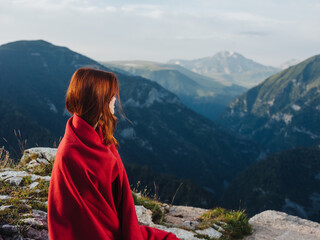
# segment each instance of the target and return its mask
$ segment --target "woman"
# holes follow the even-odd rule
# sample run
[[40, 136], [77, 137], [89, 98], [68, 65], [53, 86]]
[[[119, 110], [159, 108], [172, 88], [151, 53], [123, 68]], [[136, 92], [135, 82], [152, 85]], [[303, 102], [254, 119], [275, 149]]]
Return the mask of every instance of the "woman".
[[144, 239], [157, 240], [163, 239], [172, 240], [179, 239], [173, 234], [155, 228], [139, 225], [127, 175], [118, 152], [118, 142], [113, 136], [116, 126], [117, 119], [114, 115], [114, 104], [117, 96], [119, 101], [119, 109], [121, 109], [118, 80], [113, 73], [87, 68], [80, 68], [73, 74], [66, 95], [66, 106], [68, 111], [74, 115], [67, 122], [64, 136], [59, 145], [56, 156], [51, 177], [48, 199], [48, 227], [50, 240], [116, 240], [125, 239], [140, 240]]

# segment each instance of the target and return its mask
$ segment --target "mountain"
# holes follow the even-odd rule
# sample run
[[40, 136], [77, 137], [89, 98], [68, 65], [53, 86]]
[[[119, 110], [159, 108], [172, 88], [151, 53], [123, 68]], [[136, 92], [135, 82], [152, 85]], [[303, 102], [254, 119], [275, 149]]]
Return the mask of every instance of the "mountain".
[[234, 52], [228, 51], [222, 51], [212, 56], [191, 60], [174, 59], [169, 61], [168, 63], [175, 64], [182, 66], [194, 72], [213, 78], [222, 82], [223, 83], [231, 83], [246, 87], [247, 88], [255, 86], [266, 78], [274, 74], [280, 70], [273, 67], [263, 65], [246, 58], [240, 54]]
[[250, 89], [232, 102], [229, 107], [225, 109], [221, 115], [216, 121], [222, 125], [245, 136], [249, 136], [258, 141], [273, 152], [300, 146], [311, 146], [320, 141], [320, 60], [319, 54], [268, 78], [262, 83], [255, 87]]
[[[58, 139], [63, 133], [68, 115], [65, 110], [65, 94], [68, 83], [74, 71], [81, 66], [89, 65], [93, 67], [100, 67], [94, 61], [87, 58], [64, 47], [57, 47], [47, 42], [41, 40], [39, 41], [21, 41], [5, 44], [0, 46], [0, 100], [12, 103], [14, 109], [35, 124], [32, 130], [35, 130], [37, 125], [50, 131], [53, 139]], [[36, 141], [31, 141], [31, 134], [25, 135], [24, 133], [28, 131], [24, 121], [16, 121], [16, 128], [24, 129], [22, 132], [24, 137], [28, 137], [29, 146], [34, 146]], [[8, 131], [9, 129], [2, 125], [3, 130]], [[33, 137], [40, 136], [33, 133]]]
[[140, 166], [136, 164], [126, 164], [126, 171], [131, 183], [133, 183], [131, 189], [132, 189], [138, 192], [144, 192], [150, 196], [155, 196], [163, 202], [169, 204], [177, 204], [186, 206], [190, 206], [208, 208], [215, 206], [217, 206], [217, 201], [215, 201], [211, 194], [206, 191], [193, 182], [187, 179], [180, 179], [172, 175], [163, 173], [157, 173], [153, 171], [150, 167], [146, 166]]
[[[21, 155], [22, 149], [25, 146], [32, 144], [36, 145], [40, 144], [49, 145], [53, 145], [56, 139], [49, 130], [41, 126], [35, 121], [31, 119], [27, 116], [14, 104], [10, 101], [0, 98], [0, 139], [1, 145], [6, 145], [7, 149], [10, 149], [11, 155], [17, 157]], [[41, 138], [41, 142], [37, 141]]]
[[[133, 124], [133, 126], [116, 113], [119, 120], [115, 134], [120, 144], [119, 152], [125, 164], [137, 164], [141, 166], [147, 165], [157, 173], [165, 173], [192, 180], [218, 198], [224, 188], [237, 172], [243, 169], [261, 156], [261, 150], [258, 144], [245, 138], [235, 135], [185, 106], [176, 95], [162, 87], [157, 83], [141, 77], [127, 75], [115, 71], [119, 79], [121, 100], [124, 111]], [[24, 118], [14, 115], [8, 120], [18, 124], [13, 128], [21, 130], [22, 135], [28, 131], [21, 120], [26, 119], [34, 124], [34, 129], [38, 124], [44, 132], [43, 136], [50, 134], [51, 138], [57, 139], [63, 135], [66, 122], [70, 115], [65, 111], [65, 94], [71, 77], [75, 70], [83, 66], [90, 66], [98, 69], [111, 70], [90, 59], [65, 47], [59, 47], [42, 40], [36, 41], [17, 41], [0, 46], [0, 97], [13, 104], [17, 110]], [[44, 146], [45, 142], [35, 131], [33, 137], [40, 146]], [[5, 138], [14, 130], [4, 126], [0, 126]], [[0, 145], [9, 146], [0, 138]], [[10, 114], [11, 109], [6, 109], [5, 115]], [[28, 141], [28, 146], [32, 144]]]
[[140, 76], [154, 81], [160, 84], [161, 86], [174, 93], [180, 98], [182, 102], [193, 110], [203, 115], [212, 120], [214, 120], [229, 103], [237, 96], [244, 92], [246, 88], [233, 84], [229, 86], [224, 85], [214, 79], [195, 73], [177, 65], [143, 61], [118, 61], [114, 62], [100, 62], [105, 66], [115, 71], [120, 71], [123, 73]]
[[226, 190], [221, 202], [227, 207], [235, 209], [239, 207], [246, 208], [249, 215], [253, 215], [262, 211], [269, 209], [283, 211], [289, 214], [316, 221], [320, 223], [320, 144], [311, 148], [301, 147], [283, 151], [278, 153], [272, 154], [265, 159], [255, 163], [236, 176], [232, 182]]

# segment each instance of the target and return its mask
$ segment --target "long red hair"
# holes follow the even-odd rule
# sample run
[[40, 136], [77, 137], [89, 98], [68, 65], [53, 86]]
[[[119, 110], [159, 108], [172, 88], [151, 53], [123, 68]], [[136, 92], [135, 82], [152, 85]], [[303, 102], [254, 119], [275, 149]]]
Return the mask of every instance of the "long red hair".
[[98, 123], [102, 128], [104, 137], [103, 139], [106, 145], [114, 143], [117, 148], [119, 148], [119, 144], [113, 135], [117, 124], [117, 117], [112, 114], [109, 107], [110, 102], [115, 95], [117, 97], [120, 113], [123, 115], [120, 99], [119, 88], [119, 81], [114, 73], [100, 70], [88, 68], [80, 68], [73, 74], [66, 95], [66, 109], [72, 114], [76, 114], [93, 127]]

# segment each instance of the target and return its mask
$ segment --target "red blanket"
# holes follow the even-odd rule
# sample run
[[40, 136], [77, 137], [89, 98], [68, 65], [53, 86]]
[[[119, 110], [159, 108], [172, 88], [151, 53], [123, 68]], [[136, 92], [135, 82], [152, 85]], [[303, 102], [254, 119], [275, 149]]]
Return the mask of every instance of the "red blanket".
[[48, 228], [50, 240], [130, 240], [140, 240], [144, 239], [157, 240], [179, 240], [174, 234], [158, 229], [138, 224], [138, 221], [129, 183], [125, 169], [114, 143], [108, 147], [102, 143], [102, 132], [100, 127], [99, 135], [86, 121], [74, 114], [68, 121], [66, 127], [65, 134], [58, 148], [53, 169], [49, 188], [48, 203]]

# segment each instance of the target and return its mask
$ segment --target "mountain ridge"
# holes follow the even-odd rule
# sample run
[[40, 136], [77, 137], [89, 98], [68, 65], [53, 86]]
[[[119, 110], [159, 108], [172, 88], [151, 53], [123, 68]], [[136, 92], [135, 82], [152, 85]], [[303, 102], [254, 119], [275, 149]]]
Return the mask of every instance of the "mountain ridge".
[[[252, 135], [254, 139], [259, 139], [261, 143], [266, 144], [273, 151], [289, 148], [300, 145], [303, 146], [310, 146], [316, 142], [320, 135], [320, 130], [316, 120], [320, 118], [319, 109], [320, 99], [319, 95], [320, 89], [320, 72], [318, 68], [320, 65], [320, 54], [307, 59], [299, 64], [292, 66], [268, 78], [263, 82], [247, 91], [233, 101], [221, 114], [216, 121], [225, 127], [229, 127], [233, 130], [241, 134], [248, 135]], [[288, 136], [291, 136], [290, 140]]]
[[279, 71], [279, 69], [274, 67], [269, 66], [265, 66], [250, 59], [246, 58], [242, 55], [238, 53], [227, 51], [221, 51], [212, 56], [200, 58], [192, 60], [185, 60], [179, 59], [169, 60], [168, 63], [174, 63], [185, 67], [190, 70], [216, 79], [224, 83], [234, 83], [246, 87], [251, 87], [258, 84], [262, 81], [267, 77]]

